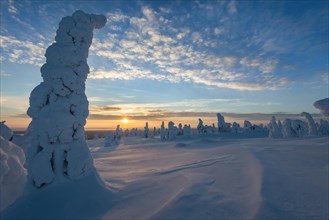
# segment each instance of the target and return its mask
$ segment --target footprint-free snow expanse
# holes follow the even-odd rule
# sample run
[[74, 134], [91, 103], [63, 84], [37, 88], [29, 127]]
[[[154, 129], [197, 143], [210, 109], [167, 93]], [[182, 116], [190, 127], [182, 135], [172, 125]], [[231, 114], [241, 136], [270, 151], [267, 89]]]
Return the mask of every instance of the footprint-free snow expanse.
[[128, 138], [119, 146], [106, 148], [97, 146], [102, 145], [102, 140], [89, 142], [95, 164], [99, 173], [109, 187], [114, 191], [113, 204], [105, 214], [103, 219], [328, 219], [328, 138], [319, 138], [276, 140], [265, 138], [243, 139], [225, 139], [217, 137], [203, 137], [190, 140], [185, 140], [169, 142], [161, 142], [152, 139]]
[[209, 136], [200, 136], [189, 139], [162, 142], [158, 139], [145, 139], [138, 137], [125, 137], [118, 146], [104, 147], [104, 139], [88, 141], [96, 168], [109, 190], [106, 190], [97, 183], [93, 177], [78, 181], [59, 184], [42, 189], [35, 193], [21, 197], [15, 204], [3, 213], [4, 219], [28, 218], [33, 219], [214, 219], [308, 219], [328, 219], [328, 149], [329, 141], [328, 137], [287, 139], [251, 138], [240, 138]]

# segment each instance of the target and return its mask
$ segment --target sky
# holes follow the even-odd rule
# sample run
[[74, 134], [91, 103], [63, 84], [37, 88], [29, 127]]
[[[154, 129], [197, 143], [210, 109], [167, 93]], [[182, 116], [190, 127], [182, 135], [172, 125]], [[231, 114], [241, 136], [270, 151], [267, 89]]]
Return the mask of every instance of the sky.
[[[280, 118], [297, 117], [304, 111], [316, 114], [320, 112], [312, 105], [315, 101], [328, 97], [329, 82], [328, 65], [328, 1], [313, 0], [309, 1], [239, 1], [235, 0], [219, 1], [49, 1], [1, 0], [1, 119], [15, 129], [25, 129], [31, 120], [26, 114], [31, 90], [42, 81], [40, 68], [45, 62], [45, 50], [53, 43], [58, 25], [62, 17], [68, 16], [78, 9], [87, 13], [104, 14], [107, 18], [107, 23], [104, 28], [94, 31], [94, 37], [88, 60], [90, 71], [86, 84], [86, 92], [89, 102], [89, 115], [86, 129], [113, 129], [118, 123], [125, 127], [143, 127], [147, 120], [151, 126], [160, 126], [161, 122], [172, 120], [176, 123], [189, 123], [194, 127], [200, 117], [208, 124], [215, 123], [217, 111], [223, 114], [228, 122], [236, 121], [241, 123], [244, 119], [263, 123], [270, 120], [272, 114]], [[128, 118], [128, 123], [122, 124], [122, 118]]]

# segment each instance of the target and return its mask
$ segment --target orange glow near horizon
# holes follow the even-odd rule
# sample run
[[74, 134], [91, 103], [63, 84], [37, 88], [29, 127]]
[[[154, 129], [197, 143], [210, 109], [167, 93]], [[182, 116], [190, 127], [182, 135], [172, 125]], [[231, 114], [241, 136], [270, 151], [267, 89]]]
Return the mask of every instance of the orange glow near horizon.
[[[190, 124], [192, 128], [196, 127], [198, 123], [198, 117], [169, 117], [167, 118], [152, 119], [146, 120], [138, 119], [134, 120], [132, 119], [124, 118], [117, 120], [99, 120], [87, 119], [87, 123], [85, 126], [85, 130], [114, 130], [118, 124], [123, 130], [127, 129], [136, 128], [142, 129], [145, 127], [145, 123], [148, 122], [149, 129], [154, 127], [159, 128], [163, 120], [166, 128], [169, 121], [173, 121], [177, 127], [181, 122], [184, 127], [184, 124]], [[22, 131], [26, 130], [28, 126], [32, 119], [25, 117], [20, 118], [14, 117], [1, 117], [1, 120], [6, 120], [6, 125], [10, 127], [13, 131]], [[212, 125], [213, 122], [217, 126], [217, 117], [201, 117], [205, 125]], [[238, 122], [243, 127], [243, 120], [226, 117], [226, 121], [231, 123], [234, 121]], [[252, 121], [252, 123], [265, 123], [262, 121]], [[267, 123], [268, 121], [264, 122]]]
[[[177, 127], [181, 123], [184, 127], [184, 124], [190, 124], [192, 128], [196, 128], [198, 123], [198, 117], [169, 117], [161, 118], [139, 119], [132, 119], [128, 117], [123, 117], [116, 120], [103, 120], [87, 119], [87, 123], [85, 126], [85, 130], [115, 130], [118, 124], [123, 130], [135, 128], [143, 129], [147, 121], [150, 129], [154, 127], [159, 129], [163, 120], [166, 128], [169, 121], [173, 121]], [[5, 120], [8, 127], [15, 131], [25, 131], [31, 121], [31, 119], [27, 117], [15, 117], [7, 115], [1, 115], [1, 121]], [[214, 117], [201, 117], [205, 125], [212, 125], [214, 122], [217, 127], [217, 119], [214, 115]], [[240, 124], [242, 127], [244, 119], [239, 118], [225, 117], [225, 121], [229, 123], [233, 123], [234, 121]], [[250, 120], [254, 124], [261, 124], [259, 123], [267, 124], [270, 120]]]
[[124, 124], [130, 123], [129, 122], [129, 120], [127, 118], [124, 118], [120, 121]]

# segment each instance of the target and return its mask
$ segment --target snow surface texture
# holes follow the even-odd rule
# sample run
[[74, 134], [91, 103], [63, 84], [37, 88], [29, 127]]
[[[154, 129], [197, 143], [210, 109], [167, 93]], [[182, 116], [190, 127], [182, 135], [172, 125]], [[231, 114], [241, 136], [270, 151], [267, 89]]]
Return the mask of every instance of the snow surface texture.
[[87, 14], [81, 11], [76, 11], [72, 16], [64, 17], [61, 21], [55, 37], [56, 42], [49, 46], [45, 55], [47, 59], [45, 64], [41, 68], [43, 80], [31, 93], [30, 98], [30, 106], [27, 113], [32, 119], [31, 125], [32, 129], [32, 143], [31, 150], [32, 158], [28, 161], [29, 179], [30, 184], [36, 187], [40, 187], [51, 182], [65, 178], [76, 180], [89, 175], [93, 169], [93, 162], [85, 140], [84, 127], [88, 113], [88, 102], [85, 93], [85, 81], [89, 72], [89, 68], [87, 64], [88, 51], [92, 41], [94, 29], [102, 28], [106, 22], [106, 17], [102, 15]]
[[24, 167], [25, 160], [25, 156], [23, 150], [18, 146], [6, 139], [0, 136], [0, 211], [1, 211], [16, 200], [16, 198], [22, 194], [26, 180], [26, 171]]
[[329, 98], [324, 98], [326, 99], [317, 100], [319, 101], [314, 102], [314, 104], [313, 104], [315, 108], [318, 108], [323, 115], [329, 117]]
[[134, 136], [123, 139], [123, 143], [115, 147], [104, 147], [104, 138], [89, 141], [90, 150], [95, 162], [96, 168], [108, 187], [112, 189], [111, 197], [104, 196], [107, 192], [99, 188], [95, 188], [94, 179], [87, 178], [67, 184], [60, 188], [56, 185], [51, 185], [43, 190], [39, 190], [29, 196], [19, 200], [2, 214], [1, 219], [89, 219], [194, 219], [260, 219], [285, 219], [293, 220], [328, 219], [328, 137], [322, 137], [283, 139], [255, 138], [237, 138], [232, 133], [230, 137], [224, 134], [220, 136], [205, 135], [195, 135], [188, 139], [176, 139], [170, 142], [160, 141], [160, 136], [156, 139]]

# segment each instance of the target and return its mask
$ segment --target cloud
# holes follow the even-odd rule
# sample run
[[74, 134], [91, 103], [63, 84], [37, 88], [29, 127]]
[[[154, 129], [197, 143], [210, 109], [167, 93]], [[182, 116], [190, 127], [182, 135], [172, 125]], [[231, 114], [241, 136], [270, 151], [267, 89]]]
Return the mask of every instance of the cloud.
[[[175, 83], [186, 82], [200, 84], [212, 87], [226, 88], [238, 90], [248, 90], [253, 91], [270, 89], [271, 90], [277, 89], [289, 83], [288, 79], [282, 83], [283, 79], [279, 77], [272, 77], [273, 82], [269, 82], [263, 75], [265, 73], [271, 77], [278, 63], [278, 60], [272, 59], [263, 59], [246, 57], [241, 59], [234, 55], [222, 55], [203, 48], [217, 47], [218, 42], [210, 38], [206, 33], [220, 35], [226, 30], [216, 27], [213, 31], [204, 32], [192, 31], [187, 26], [182, 29], [174, 27], [172, 21], [168, 21], [164, 17], [166, 13], [161, 10], [157, 11], [149, 7], [144, 7], [141, 7], [141, 17], [123, 15], [121, 12], [109, 13], [108, 17], [115, 21], [129, 20], [124, 33], [118, 34], [113, 34], [109, 33], [105, 39], [95, 39], [91, 48], [92, 53], [104, 60], [102, 66], [95, 67], [94, 71], [89, 75], [89, 79], [100, 79], [123, 80], [146, 79]], [[201, 47], [192, 47], [193, 44]], [[232, 9], [235, 3], [232, 1]]]
[[120, 22], [124, 22], [125, 20], [129, 19], [129, 16], [125, 15], [120, 11], [116, 11], [114, 12], [110, 12], [106, 13], [107, 21], [108, 19], [109, 24], [106, 25], [112, 25], [112, 23]]
[[255, 68], [264, 73], [270, 73], [274, 71], [275, 70], [278, 63], [278, 60], [276, 59], [266, 59], [266, 60], [258, 58], [252, 59], [245, 57], [240, 60], [240, 64], [247, 67]]
[[117, 111], [121, 110], [121, 108], [113, 106], [90, 106], [89, 110], [95, 112], [104, 112], [113, 111]]
[[224, 30], [216, 27], [215, 29], [214, 27], [214, 34], [218, 36], [222, 34], [224, 31]]
[[17, 14], [18, 12], [17, 8], [15, 7], [14, 2], [13, 0], [8, 0], [8, 8], [7, 8], [9, 13], [13, 14]]
[[[212, 110], [212, 114], [216, 111], [223, 111], [223, 109], [232, 109], [248, 107], [253, 106], [274, 106], [279, 103], [267, 102], [255, 102], [238, 99], [190, 99], [188, 100], [175, 101], [166, 103], [159, 102], [141, 103], [117, 103], [114, 105], [91, 105], [89, 109], [91, 115], [98, 115], [95, 117], [99, 118], [109, 116], [117, 115], [123, 117], [139, 117], [143, 116], [151, 118], [178, 117], [180, 116], [185, 117], [189, 117], [196, 116], [189, 112], [194, 112], [198, 115], [203, 115], [200, 113], [204, 112], [204, 109], [208, 109]], [[181, 111], [182, 115], [176, 114], [176, 113]]]
[[235, 0], [231, 0], [228, 4], [228, 10], [230, 14], [234, 14], [237, 13], [237, 8]]
[[5, 36], [1, 35], [0, 38], [2, 49], [4, 51], [3, 55], [4, 59], [14, 63], [16, 62], [22, 64], [30, 64], [38, 66], [41, 66], [45, 61], [44, 52], [45, 54], [45, 46], [44, 42], [40, 42], [36, 44], [30, 41], [28, 41], [20, 40], [13, 36]]

